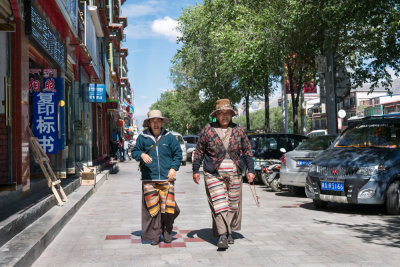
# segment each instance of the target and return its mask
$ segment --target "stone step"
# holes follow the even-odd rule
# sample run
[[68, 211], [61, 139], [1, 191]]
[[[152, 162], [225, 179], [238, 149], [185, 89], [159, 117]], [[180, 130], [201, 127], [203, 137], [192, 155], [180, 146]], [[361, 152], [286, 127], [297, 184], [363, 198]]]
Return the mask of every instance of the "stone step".
[[68, 197], [68, 201], [62, 206], [58, 206], [54, 195], [50, 195], [38, 203], [33, 207], [23, 212], [20, 216], [16, 215], [6, 224], [0, 229], [0, 237], [9, 230], [10, 234], [6, 234], [8, 239], [4, 242], [0, 248], [0, 266], [29, 266], [36, 260], [57, 235], [66, 224], [86, 201], [104, 182], [108, 177], [110, 171], [106, 170], [96, 176], [96, 184], [93, 186], [80, 186], [80, 179], [70, 183], [63, 189]]

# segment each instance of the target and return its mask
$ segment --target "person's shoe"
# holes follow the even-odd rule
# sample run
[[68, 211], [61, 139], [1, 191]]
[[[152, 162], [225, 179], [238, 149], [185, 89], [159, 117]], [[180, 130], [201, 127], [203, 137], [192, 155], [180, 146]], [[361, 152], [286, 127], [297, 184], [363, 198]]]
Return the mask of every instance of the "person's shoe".
[[166, 243], [170, 243], [172, 242], [172, 238], [171, 234], [166, 231], [165, 230], [163, 234], [164, 238], [164, 242]]
[[160, 241], [160, 237], [156, 237], [151, 240], [151, 245], [156, 246], [154, 245], [158, 245]]
[[234, 240], [231, 234], [228, 234], [227, 240], [228, 242], [228, 244], [234, 244]]
[[230, 246], [228, 246], [228, 242], [227, 238], [225, 234], [221, 235], [220, 235], [217, 245], [218, 248], [221, 249], [226, 249]]

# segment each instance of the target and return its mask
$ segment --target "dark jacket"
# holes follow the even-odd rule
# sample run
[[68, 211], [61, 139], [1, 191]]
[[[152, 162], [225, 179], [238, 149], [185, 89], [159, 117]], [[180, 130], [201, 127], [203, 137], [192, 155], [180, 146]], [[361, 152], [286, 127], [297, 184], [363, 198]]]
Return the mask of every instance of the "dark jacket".
[[[164, 136], [160, 143], [151, 152], [149, 156], [153, 159], [150, 164], [143, 164], [142, 173], [142, 180], [163, 181], [168, 180], [168, 171], [172, 168], [178, 171], [182, 160], [182, 150], [175, 136], [163, 128], [159, 137]], [[150, 130], [146, 130], [138, 136], [136, 143], [136, 146], [133, 148], [132, 155], [137, 161], [142, 162], [141, 154], [148, 152], [150, 149], [156, 142], [155, 138]]]
[[229, 142], [228, 150], [224, 149], [223, 143], [217, 133], [213, 128], [218, 128], [220, 125], [217, 122], [210, 124], [203, 128], [198, 139], [192, 167], [193, 173], [199, 173], [201, 163], [204, 159], [203, 171], [213, 174], [218, 174], [218, 169], [227, 152], [236, 166], [240, 175], [247, 166], [247, 168], [249, 173], [254, 173], [254, 163], [252, 155], [250, 142], [243, 129], [239, 126], [233, 123], [228, 126], [233, 128], [232, 130]]

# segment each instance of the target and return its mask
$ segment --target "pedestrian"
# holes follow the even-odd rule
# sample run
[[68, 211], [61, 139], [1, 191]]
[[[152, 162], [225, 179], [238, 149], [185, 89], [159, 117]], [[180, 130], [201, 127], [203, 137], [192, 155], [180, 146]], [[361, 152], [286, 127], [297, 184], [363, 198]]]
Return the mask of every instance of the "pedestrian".
[[253, 182], [255, 176], [254, 165], [250, 143], [243, 129], [232, 122], [232, 117], [237, 114], [231, 106], [229, 99], [220, 99], [216, 101], [216, 108], [209, 116], [216, 117], [216, 121], [207, 125], [200, 133], [194, 154], [194, 159], [192, 167], [193, 171], [193, 181], [199, 185], [200, 175], [199, 169], [203, 160], [203, 170], [206, 192], [213, 219], [213, 235], [219, 237], [217, 247], [223, 249], [227, 249], [230, 244], [235, 244], [232, 235], [232, 231], [240, 230], [241, 226], [242, 209], [242, 173], [246, 167], [248, 171], [247, 179], [249, 183]]
[[119, 136], [116, 130], [114, 129], [113, 128], [112, 139], [112, 148], [114, 156], [118, 156], [117, 157], [119, 160], [118, 149]]
[[123, 147], [124, 153], [124, 160], [127, 160], [128, 152], [129, 145], [129, 141], [126, 139], [124, 139]]
[[140, 162], [140, 166], [142, 185], [142, 240], [151, 240], [151, 245], [156, 245], [160, 242], [162, 234], [166, 244], [172, 242], [172, 232], [174, 220], [178, 216], [180, 211], [176, 203], [174, 195], [174, 185], [176, 173], [179, 169], [182, 158], [182, 151], [180, 145], [175, 137], [168, 131], [161, 126], [170, 121], [163, 116], [160, 110], [152, 110], [147, 113], [148, 117], [144, 121], [143, 126], [148, 128], [139, 135], [132, 153], [133, 158]]

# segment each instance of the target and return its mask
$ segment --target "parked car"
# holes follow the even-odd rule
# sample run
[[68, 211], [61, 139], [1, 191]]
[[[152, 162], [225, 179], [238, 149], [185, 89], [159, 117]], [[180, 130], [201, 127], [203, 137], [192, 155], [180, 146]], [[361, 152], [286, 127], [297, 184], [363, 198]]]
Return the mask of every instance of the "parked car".
[[324, 135], [328, 135], [328, 131], [325, 129], [321, 129], [317, 130], [314, 130], [308, 133], [307, 136], [309, 137], [320, 136]]
[[[256, 174], [255, 180], [259, 182], [262, 181], [261, 170], [262, 170], [262, 166], [268, 166], [271, 161], [274, 165], [278, 160], [279, 164], [283, 153], [291, 151], [299, 145], [303, 140], [308, 137], [300, 135], [292, 134], [282, 134], [276, 133], [274, 134], [252, 134], [248, 135], [249, 140], [252, 148], [252, 153], [253, 155]], [[263, 181], [266, 185], [268, 182]]]
[[171, 132], [176, 138], [178, 141], [181, 147], [182, 151], [182, 165], [186, 165], [187, 160], [186, 143], [183, 138], [182, 135], [176, 132]]
[[329, 147], [337, 137], [337, 135], [322, 135], [320, 136], [315, 136], [303, 141], [299, 146], [292, 151], [287, 153], [283, 154], [282, 159], [282, 163], [280, 171], [280, 183], [283, 185], [288, 186], [291, 191], [297, 194], [304, 194], [306, 179], [308, 173], [309, 167], [314, 158]]
[[375, 116], [351, 121], [349, 126], [336, 141], [333, 146], [316, 157], [310, 167], [306, 182], [306, 195], [312, 199], [316, 208], [325, 208], [329, 202], [364, 204], [385, 204], [388, 214], [400, 214], [400, 208], [400, 116]]
[[192, 154], [194, 151], [196, 147], [198, 138], [200, 136], [196, 135], [187, 135], [183, 136], [183, 138], [186, 142], [186, 144], [187, 160], [193, 161], [192, 160]]

